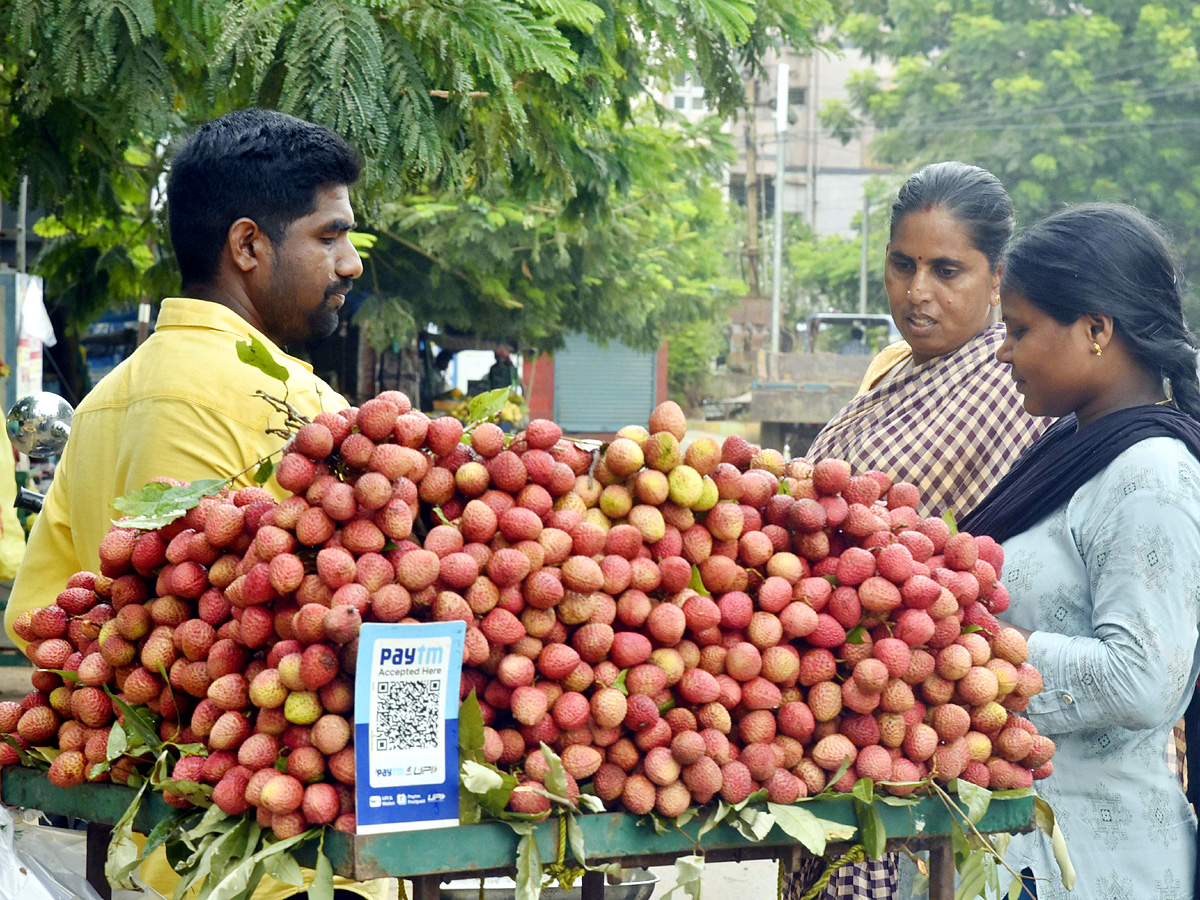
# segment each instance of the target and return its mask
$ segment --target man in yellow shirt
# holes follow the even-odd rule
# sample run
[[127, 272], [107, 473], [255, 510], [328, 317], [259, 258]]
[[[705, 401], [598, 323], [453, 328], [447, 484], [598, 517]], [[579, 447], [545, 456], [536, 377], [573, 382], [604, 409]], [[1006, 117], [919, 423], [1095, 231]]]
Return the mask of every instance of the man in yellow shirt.
[[[347, 189], [359, 176], [361, 164], [355, 151], [329, 129], [269, 110], [243, 110], [204, 124], [186, 141], [173, 161], [168, 183], [168, 220], [186, 297], [163, 300], [154, 334], [90, 392], [75, 411], [72, 433], [32, 533], [5, 616], [6, 629], [23, 610], [50, 605], [75, 571], [99, 571], [98, 547], [113, 518], [112, 501], [162, 475], [184, 480], [235, 477], [235, 486], [251, 485], [255, 461], [279, 449], [282, 439], [265, 431], [282, 425], [282, 416], [254, 394], [259, 388], [279, 397], [285, 386], [237, 358], [236, 344], [255, 336], [288, 372], [287, 400], [307, 416], [347, 406], [346, 401], [311, 371], [311, 366], [280, 349], [290, 343], [331, 334], [338, 324], [337, 311], [363, 265], [348, 236], [355, 223]], [[170, 896], [172, 875], [160, 851], [143, 866], [143, 879]], [[361, 884], [342, 882], [337, 887], [373, 898], [387, 897], [389, 885], [384, 881]], [[296, 889], [265, 879], [255, 900], [293, 896]], [[272, 479], [266, 486], [280, 497], [284, 493]]]

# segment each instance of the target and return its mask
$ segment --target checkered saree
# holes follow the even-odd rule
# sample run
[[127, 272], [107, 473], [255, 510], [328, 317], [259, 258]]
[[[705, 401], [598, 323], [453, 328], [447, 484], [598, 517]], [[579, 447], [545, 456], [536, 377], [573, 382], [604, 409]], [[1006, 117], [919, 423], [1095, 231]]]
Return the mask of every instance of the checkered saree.
[[996, 362], [995, 353], [1005, 337], [1003, 324], [995, 324], [951, 354], [914, 366], [909, 372], [879, 382], [852, 400], [822, 430], [807, 453], [809, 460], [832, 457], [846, 459], [855, 471], [881, 470], [897, 480], [910, 481], [920, 489], [923, 515], [940, 515], [949, 508], [959, 519], [973, 508], [1053, 420], [1031, 417], [1024, 409], [1006, 365]]

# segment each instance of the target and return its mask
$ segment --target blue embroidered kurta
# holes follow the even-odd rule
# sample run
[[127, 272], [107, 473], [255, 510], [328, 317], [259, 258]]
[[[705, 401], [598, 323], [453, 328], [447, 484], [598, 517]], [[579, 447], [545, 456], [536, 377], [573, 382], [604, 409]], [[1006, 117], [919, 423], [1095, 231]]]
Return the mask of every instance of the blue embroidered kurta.
[[1057, 744], [1052, 776], [1034, 785], [1054, 808], [1078, 877], [1073, 894], [1063, 888], [1047, 837], [1039, 832], [1014, 838], [1007, 857], [1014, 869], [1029, 865], [1038, 877], [1038, 900], [1191, 900], [1197, 824], [1180, 786], [1164, 760], [1169, 733], [1186, 708], [1200, 671], [1197, 637], [1200, 618], [1200, 465], [1179, 440], [1155, 437], [1131, 447], [1077, 491], [1064, 506], [1030, 530], [1005, 542], [1002, 578], [1013, 598], [1005, 619], [1032, 632], [1029, 661], [1042, 673], [1046, 689], [1031, 702], [1026, 715]]

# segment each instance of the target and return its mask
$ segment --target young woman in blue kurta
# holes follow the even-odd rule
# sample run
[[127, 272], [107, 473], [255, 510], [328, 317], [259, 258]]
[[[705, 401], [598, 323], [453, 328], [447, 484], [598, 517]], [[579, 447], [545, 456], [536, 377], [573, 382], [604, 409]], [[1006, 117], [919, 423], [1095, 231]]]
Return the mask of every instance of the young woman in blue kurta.
[[1009, 846], [1009, 865], [1033, 870], [1038, 898], [1123, 898], [1127, 900], [1196, 900], [1196, 818], [1166, 760], [1168, 735], [1191, 701], [1200, 671], [1197, 644], [1200, 602], [1200, 402], [1194, 342], [1183, 320], [1181, 280], [1164, 237], [1147, 219], [1128, 207], [1092, 205], [1064, 211], [1027, 230], [1008, 251], [1000, 296], [1008, 335], [997, 356], [1007, 364], [1031, 414], [1063, 417], [1021, 459], [961, 527], [1001, 540], [1005, 554], [1003, 577], [1013, 599], [1007, 617], [1029, 637], [1030, 661], [1044, 676], [1045, 690], [1030, 702], [1026, 715], [1057, 744], [1053, 773], [1037, 787], [1055, 809], [1078, 877], [1073, 893], [1065, 892], [1047, 840], [1040, 834], [1019, 837]]

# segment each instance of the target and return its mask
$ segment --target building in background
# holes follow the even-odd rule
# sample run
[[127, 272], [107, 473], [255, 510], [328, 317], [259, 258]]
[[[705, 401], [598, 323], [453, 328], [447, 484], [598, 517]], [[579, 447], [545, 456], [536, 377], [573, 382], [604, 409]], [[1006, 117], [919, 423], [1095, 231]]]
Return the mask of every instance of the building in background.
[[[764, 59], [765, 78], [746, 81], [748, 108], [725, 125], [738, 155], [727, 171], [729, 197], [744, 211], [746, 222], [741, 273], [751, 293], [731, 313], [728, 329], [729, 350], [725, 360], [729, 372], [758, 377], [764, 350], [769, 349], [772, 240], [778, 149], [776, 113], [778, 62], [788, 64], [788, 127], [785, 134], [782, 204], [785, 218], [800, 217], [818, 237], [833, 235], [853, 237], [863, 205], [864, 186], [869, 179], [889, 170], [873, 161], [868, 148], [876, 132], [869, 126], [846, 143], [819, 124], [819, 111], [830, 101], [847, 102], [852, 73], [874, 65], [856, 47], [842, 46], [837, 54], [804, 54], [788, 49]], [[702, 89], [685, 76], [673, 83], [661, 99], [665, 105], [692, 120], [709, 114]], [[802, 350], [795, 329], [798, 323], [782, 322], [780, 350], [784, 353]], [[892, 70], [884, 64], [874, 64], [882, 77], [888, 77]], [[782, 298], [785, 310], [790, 298]]]

